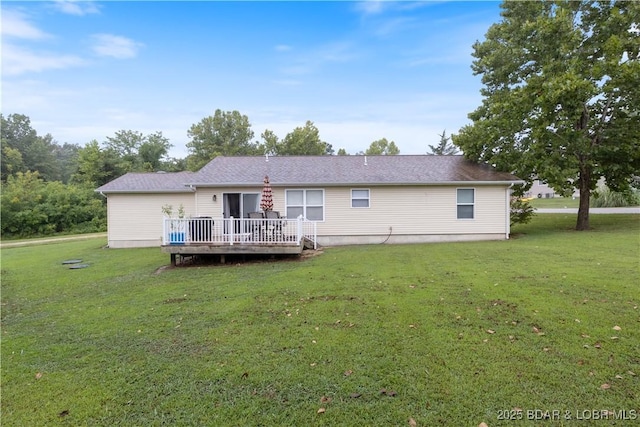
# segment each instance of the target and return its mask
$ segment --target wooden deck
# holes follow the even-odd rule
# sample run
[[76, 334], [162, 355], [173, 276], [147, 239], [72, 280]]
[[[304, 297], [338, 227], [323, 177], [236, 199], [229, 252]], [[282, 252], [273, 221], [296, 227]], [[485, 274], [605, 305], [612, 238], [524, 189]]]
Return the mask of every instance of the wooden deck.
[[161, 252], [171, 254], [171, 263], [175, 266], [177, 256], [186, 257], [196, 255], [219, 255], [223, 263], [225, 255], [300, 255], [305, 248], [315, 248], [316, 235], [315, 224], [301, 219], [289, 220], [284, 219], [272, 220], [235, 219], [212, 220], [208, 218], [193, 218], [189, 219], [165, 219], [163, 242], [161, 246]]

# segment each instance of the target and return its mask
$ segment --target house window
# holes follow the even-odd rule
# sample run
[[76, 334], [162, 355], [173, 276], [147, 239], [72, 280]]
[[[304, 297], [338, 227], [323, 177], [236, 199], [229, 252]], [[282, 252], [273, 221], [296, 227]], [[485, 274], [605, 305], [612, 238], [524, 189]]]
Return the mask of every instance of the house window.
[[286, 212], [287, 218], [292, 219], [296, 218], [301, 215], [307, 220], [316, 221], [324, 221], [324, 190], [286, 190]]
[[368, 189], [351, 189], [351, 208], [367, 208], [371, 205], [369, 204], [370, 198], [370, 193]]
[[475, 189], [457, 189], [457, 219], [474, 219]]

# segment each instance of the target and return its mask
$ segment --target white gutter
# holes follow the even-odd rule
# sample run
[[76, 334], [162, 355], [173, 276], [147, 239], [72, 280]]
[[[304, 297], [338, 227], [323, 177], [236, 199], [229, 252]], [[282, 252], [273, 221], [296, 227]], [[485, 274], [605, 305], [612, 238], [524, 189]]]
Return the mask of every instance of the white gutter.
[[[187, 189], [185, 190], [109, 190], [105, 193], [110, 194], [164, 194], [168, 193], [175, 194], [181, 194], [179, 193], [187, 194], [195, 191]], [[103, 191], [93, 190], [97, 192], [104, 195]]]
[[[520, 180], [516, 181], [476, 181], [471, 180], [467, 181], [454, 181], [432, 182], [350, 182], [346, 183], [324, 182], [283, 182], [271, 183], [272, 186], [282, 187], [287, 186], [311, 186], [318, 187], [322, 186], [331, 187], [346, 187], [367, 185], [370, 186], [424, 186], [457, 185], [505, 185], [512, 186], [516, 184], [524, 184], [525, 182]], [[239, 183], [191, 183], [190, 186], [213, 188], [240, 187], [261, 187], [263, 184], [245, 182]]]

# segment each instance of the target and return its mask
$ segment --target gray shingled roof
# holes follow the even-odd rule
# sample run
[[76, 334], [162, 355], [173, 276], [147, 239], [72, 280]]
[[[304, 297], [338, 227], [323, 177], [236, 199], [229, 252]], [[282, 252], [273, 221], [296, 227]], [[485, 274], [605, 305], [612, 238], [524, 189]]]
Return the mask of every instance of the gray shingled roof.
[[269, 176], [272, 186], [295, 185], [396, 185], [400, 184], [407, 185], [482, 182], [490, 183], [497, 182], [504, 183], [519, 182], [519, 178], [507, 173], [497, 172], [493, 168], [466, 160], [461, 156], [402, 155], [392, 156], [359, 156], [299, 156], [245, 157], [217, 157], [196, 173], [188, 183], [197, 186], [260, 185], [265, 175]]
[[189, 192], [195, 191], [184, 184], [193, 178], [194, 172], [187, 172], [167, 173], [157, 172], [155, 173], [128, 173], [96, 189], [96, 191], [104, 193], [134, 193], [138, 192], [145, 193]]
[[476, 183], [512, 183], [521, 182], [518, 178], [510, 174], [496, 171], [491, 167], [466, 160], [461, 156], [401, 155], [393, 156], [360, 156], [258, 156], [216, 157], [196, 173], [187, 172], [173, 173], [129, 173], [97, 189], [103, 193], [124, 192], [171, 192], [192, 191], [189, 185], [200, 187], [246, 186], [261, 186], [265, 175], [269, 176], [272, 186], [310, 185], [402, 185]]

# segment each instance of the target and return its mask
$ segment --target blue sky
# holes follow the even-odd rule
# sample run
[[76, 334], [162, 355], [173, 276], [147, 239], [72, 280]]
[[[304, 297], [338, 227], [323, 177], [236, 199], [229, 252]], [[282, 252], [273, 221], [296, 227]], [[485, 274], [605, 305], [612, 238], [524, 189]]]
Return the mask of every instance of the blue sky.
[[275, 132], [280, 138], [311, 119], [323, 140], [352, 154], [367, 148], [371, 142], [383, 138], [395, 141], [402, 154], [425, 154], [429, 144], [436, 145], [443, 130], [453, 133], [469, 121], [466, 115], [480, 105], [480, 77], [471, 75], [472, 43], [483, 39], [488, 27], [499, 20], [499, 2], [326, 1], [244, 2], [57, 1], [1, 2], [2, 19], [2, 114], [27, 114], [40, 135], [50, 133], [58, 143], [70, 142], [82, 145], [96, 138], [100, 143], [120, 129], [135, 130], [146, 134], [161, 131], [173, 144], [171, 156], [186, 157], [187, 129], [218, 109], [228, 111], [237, 110], [249, 118], [257, 141], [266, 128]]

